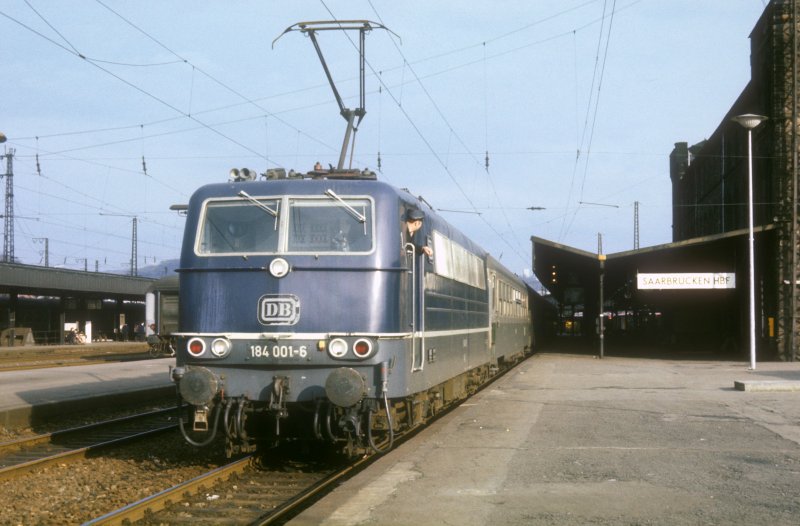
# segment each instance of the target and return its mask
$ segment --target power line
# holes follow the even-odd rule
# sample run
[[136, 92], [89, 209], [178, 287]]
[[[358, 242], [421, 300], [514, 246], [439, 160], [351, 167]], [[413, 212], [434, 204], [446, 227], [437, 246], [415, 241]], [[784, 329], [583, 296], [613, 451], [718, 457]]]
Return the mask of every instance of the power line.
[[[85, 163], [90, 165], [94, 165], [106, 168], [110, 170], [115, 170], [140, 175], [142, 171], [113, 166], [97, 162], [90, 159], [82, 159], [65, 155], [61, 153], [58, 154], [65, 158], [62, 160], [67, 160]], [[172, 191], [178, 195], [184, 197], [188, 197], [185, 191], [176, 188], [164, 182], [159, 178], [152, 175], [147, 176], [158, 184]], [[45, 177], [41, 172], [37, 170], [38, 176]], [[32, 156], [19, 156], [18, 157], [29, 158]], [[58, 152], [46, 152], [49, 154], [54, 154]], [[63, 185], [66, 187], [72, 189], [69, 185]]]
[[[201, 70], [202, 73], [244, 99], [243, 102], [216, 107], [191, 113], [193, 116], [231, 109], [243, 105], [252, 104], [288, 127], [302, 134], [309, 139], [330, 149], [334, 148], [297, 128], [286, 121], [277, 117], [277, 115], [305, 109], [329, 103], [330, 99], [322, 102], [300, 106], [276, 112], [268, 110], [255, 103], [259, 101], [313, 90], [326, 86], [321, 84], [253, 99], [248, 98], [229, 87], [207, 73]], [[488, 39], [483, 42], [424, 58], [411, 63], [404, 59], [403, 68], [414, 64], [418, 64], [453, 54], [483, 45], [487, 42], [494, 42], [516, 33], [580, 8], [598, 0], [593, 0], [533, 22], [522, 27], [492, 38]], [[182, 112], [180, 116], [157, 120], [141, 124], [76, 131], [45, 135], [39, 135], [38, 138], [47, 138], [121, 130], [155, 125], [186, 118], [186, 114]], [[520, 46], [497, 54], [484, 56], [483, 61], [489, 60], [570, 34], [574, 34], [604, 19], [607, 14], [586, 24], [563, 33]], [[180, 59], [172, 63], [185, 63], [195, 68], [197, 67], [176, 53], [110, 8], [98, 1], [102, 5], [133, 27]], [[481, 60], [475, 60], [454, 66], [408, 81], [410, 83], [440, 75], [460, 68], [476, 64]], [[215, 126], [264, 118], [263, 113], [256, 116], [235, 120], [208, 124], [208, 126]], [[41, 37], [69, 51], [58, 43], [3, 13], [0, 13]], [[196, 128], [192, 128], [159, 134], [160, 136], [206, 128], [207, 126], [202, 124]], [[620, 12], [642, 1], [636, 0], [615, 11]], [[119, 64], [123, 63], [101, 60], [92, 58], [96, 62]], [[33, 139], [33, 137], [15, 137], [15, 140]], [[402, 67], [398, 66], [382, 70], [386, 72]], [[165, 65], [171, 62], [149, 64], [152, 65]], [[77, 149], [91, 148], [95, 146], [86, 146]], [[351, 77], [344, 82], [355, 79]], [[263, 157], [257, 152], [258, 158]], [[114, 143], [103, 143], [106, 145]], [[140, 66], [136, 64], [129, 65]]]
[[[604, 23], [602, 24], [598, 38], [595, 66], [590, 91], [589, 102], [587, 106], [587, 110], [583, 133], [575, 162], [568, 197], [570, 200], [575, 176], [581, 153], [581, 147], [586, 136], [589, 114], [593, 97], [594, 97], [594, 108], [591, 126], [589, 128], [589, 135], [584, 164], [583, 176], [581, 182], [579, 201], [583, 198], [584, 187], [588, 171], [590, 157], [596, 123], [600, 97], [604, 75], [612, 29], [614, 16], [616, 9], [616, 0], [613, 0], [607, 33], [605, 43], [605, 48], [601, 64], [599, 53], [603, 37], [603, 29]], [[567, 235], [577, 215], [577, 208], [565, 230], [562, 222], [562, 230], [559, 234], [559, 240]], [[594, 96], [594, 83], [597, 74], [598, 66], [600, 69], [599, 79], [597, 85], [597, 94]], [[604, 21], [607, 2], [604, 2], [603, 19]]]
[[[418, 134], [434, 155], [437, 160], [473, 209], [477, 211], [476, 206], [458, 182], [440, 156], [434, 152], [432, 146], [424, 136], [405, 110], [399, 103], [387, 86], [388, 93], [398, 105], [401, 110]], [[434, 108], [449, 130], [456, 138], [465, 150], [469, 150], [463, 140], [453, 127], [416, 73], [413, 67], [409, 63], [408, 68], [412, 73], [428, 99], [432, 103]], [[494, 227], [486, 218], [478, 214], [487, 226], [501, 239], [524, 261], [525, 259], [517, 250], [515, 246], [511, 245]], [[404, 61], [404, 64], [408, 62], [406, 58], [395, 42], [392, 40], [393, 45]], [[384, 23], [380, 15], [375, 8], [371, 0], [367, 0], [369, 4], [382, 24]], [[516, 239], [516, 235], [504, 210], [503, 214], [509, 227], [513, 235]], [[496, 199], [500, 202], [491, 177], [489, 177], [489, 181]], [[335, 17], [323, 0], [320, 0], [331, 15]], [[386, 87], [382, 79], [378, 76], [382, 85]], [[374, 71], [371, 64], [368, 63], [370, 68]], [[488, 174], [488, 165], [486, 168]], [[476, 162], [478, 161], [473, 157]]]
[[266, 156], [235, 139], [227, 135], [171, 104], [163, 99], [100, 65], [95, 61], [73, 50], [67, 48], [18, 20], [4, 13], [0, 12], [1, 15], [38, 35], [67, 52], [82, 59], [89, 64], [133, 89], [163, 105], [181, 115], [199, 124], [204, 128], [238, 146], [262, 158], [266, 161], [279, 166], [279, 164]]
[[[93, 208], [99, 212], [108, 210], [102, 207], [94, 207], [84, 202], [80, 202], [69, 199], [63, 196], [57, 195], [28, 188], [22, 185], [17, 185], [17, 188], [28, 191], [35, 194], [39, 197], [47, 197], [82, 206], [88, 208]], [[175, 226], [150, 220], [148, 221], [163, 228], [175, 229]], [[48, 214], [37, 213], [36, 215], [40, 217], [47, 217]], [[113, 207], [124, 213], [130, 213], [127, 211], [117, 207]], [[103, 233], [99, 231], [94, 231], [98, 233]], [[84, 216], [88, 214], [80, 214]]]
[[[95, 1], [135, 29], [164, 49], [189, 65], [195, 70], [225, 89], [235, 95], [239, 97], [247, 104], [251, 104], [288, 127], [295, 130], [303, 135], [329, 147], [331, 147], [310, 135], [280, 118], [275, 115], [269, 110], [258, 104], [252, 99], [244, 95], [232, 87], [218, 79], [171, 49], [160, 41], [110, 7], [100, 0]], [[267, 161], [278, 165], [264, 154], [263, 158]], [[189, 118], [192, 118], [191, 113], [184, 114]]]
[[76, 55], [83, 57], [79, 51], [71, 43], [67, 38], [63, 35], [45, 18], [32, 6], [28, 0], [24, 0], [25, 2], [32, 11], [66, 43], [72, 50]]

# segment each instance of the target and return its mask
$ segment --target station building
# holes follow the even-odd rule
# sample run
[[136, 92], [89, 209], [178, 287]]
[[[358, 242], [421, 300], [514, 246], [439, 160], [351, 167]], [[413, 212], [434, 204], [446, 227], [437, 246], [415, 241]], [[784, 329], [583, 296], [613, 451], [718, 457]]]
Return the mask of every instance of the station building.
[[9, 263], [0, 263], [0, 347], [37, 344], [52, 344], [65, 343], [66, 327], [72, 328], [93, 340], [111, 340], [123, 338], [115, 330], [127, 325], [129, 330], [127, 336], [130, 341], [135, 337], [133, 327], [145, 323], [145, 293], [155, 280], [148, 278]]
[[[632, 340], [672, 348], [700, 347], [709, 352], [745, 354], [749, 346], [749, 294], [748, 161], [752, 159], [755, 263], [756, 347], [760, 359], [794, 360], [800, 358], [798, 326], [800, 263], [798, 200], [798, 62], [800, 11], [797, 0], [770, 0], [751, 33], [751, 79], [708, 138], [695, 144], [676, 142], [668, 160], [672, 187], [672, 243], [618, 254], [593, 254], [532, 237], [534, 272], [558, 303], [561, 313], [557, 332], [569, 332], [619, 348]], [[768, 118], [752, 130], [752, 157], [748, 152], [748, 131], [732, 118], [750, 113]], [[711, 276], [711, 288], [702, 287], [700, 275]], [[600, 313], [604, 313], [602, 339], [600, 329]]]

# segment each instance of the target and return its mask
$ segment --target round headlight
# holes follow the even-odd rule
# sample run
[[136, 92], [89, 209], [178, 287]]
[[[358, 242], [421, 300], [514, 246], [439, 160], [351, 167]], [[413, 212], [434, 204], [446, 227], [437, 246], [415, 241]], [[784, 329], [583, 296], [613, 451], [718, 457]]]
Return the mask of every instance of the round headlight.
[[212, 342], [211, 346], [211, 350], [212, 354], [218, 357], [223, 357], [230, 353], [231, 349], [231, 342], [226, 338], [217, 338]]
[[290, 269], [289, 264], [285, 259], [281, 258], [275, 258], [269, 265], [269, 271], [272, 276], [276, 278], [280, 278], [284, 276], [288, 273]]
[[189, 354], [195, 357], [199, 357], [201, 355], [205, 352], [206, 344], [202, 339], [198, 338], [194, 338], [188, 341], [187, 348]]
[[331, 340], [328, 346], [328, 351], [331, 356], [335, 358], [340, 358], [344, 357], [348, 349], [348, 345], [346, 341], [340, 338], [335, 339]]

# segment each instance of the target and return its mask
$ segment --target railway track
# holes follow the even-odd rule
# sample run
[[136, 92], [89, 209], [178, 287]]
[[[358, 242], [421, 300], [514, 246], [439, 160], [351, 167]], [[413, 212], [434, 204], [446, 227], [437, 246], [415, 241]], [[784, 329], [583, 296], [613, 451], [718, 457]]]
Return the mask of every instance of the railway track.
[[256, 466], [254, 457], [248, 456], [86, 523], [85, 526], [92, 525], [152, 524], [157, 525], [182, 524], [192, 521], [197, 521], [206, 524], [270, 524], [276, 522], [316, 495], [326, 490], [371, 459], [367, 458], [337, 468], [327, 467], [305, 462], [288, 463], [278, 470]]
[[147, 344], [143, 343], [120, 343], [109, 345], [99, 344], [64, 346], [46, 346], [3, 348], [0, 352], [0, 372], [55, 367], [60, 367], [80, 365], [149, 359]]
[[4, 481], [30, 471], [56, 463], [64, 463], [73, 462], [84, 458], [90, 454], [104, 449], [176, 429], [177, 425], [177, 414], [175, 408], [167, 408], [129, 416], [55, 432], [20, 439], [0, 444], [0, 481]]
[[[84, 526], [104, 526], [137, 524], [144, 526], [155, 525], [160, 526], [184, 524], [190, 521], [205, 524], [265, 525], [281, 523], [301, 511], [318, 497], [330, 490], [343, 479], [365, 468], [381, 456], [374, 453], [337, 467], [313, 462], [284, 462], [280, 470], [257, 465], [256, 457], [249, 456], [223, 466], [85, 523]], [[472, 395], [442, 410], [424, 424], [415, 427], [396, 437], [395, 447], [411, 439], [433, 422], [446, 415], [472, 397]], [[481, 391], [515, 368], [511, 367], [502, 371], [481, 386], [476, 393]]]

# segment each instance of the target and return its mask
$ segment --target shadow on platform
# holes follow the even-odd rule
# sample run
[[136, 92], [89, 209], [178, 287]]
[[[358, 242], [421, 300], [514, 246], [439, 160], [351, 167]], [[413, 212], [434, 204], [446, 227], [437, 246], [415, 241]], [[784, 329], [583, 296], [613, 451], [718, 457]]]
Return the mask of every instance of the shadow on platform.
[[[749, 360], [748, 352], [735, 346], [721, 346], [701, 343], [673, 344], [659, 344], [646, 341], [623, 338], [606, 338], [603, 347], [603, 357], [623, 357], [653, 359], [713, 361], [745, 361]], [[570, 354], [588, 356], [600, 356], [601, 352], [599, 339], [579, 336], [556, 336], [542, 343], [535, 348], [535, 353], [547, 353]], [[774, 353], [758, 352], [757, 361], [777, 361]]]

